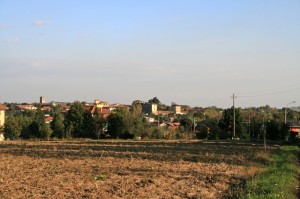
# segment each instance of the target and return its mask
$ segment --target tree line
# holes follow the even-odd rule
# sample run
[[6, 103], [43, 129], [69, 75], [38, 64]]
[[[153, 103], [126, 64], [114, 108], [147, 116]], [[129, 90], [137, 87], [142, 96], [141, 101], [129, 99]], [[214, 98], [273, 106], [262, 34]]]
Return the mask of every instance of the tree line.
[[[246, 108], [248, 109], [235, 108], [223, 109], [215, 107], [207, 107], [207, 108], [183, 106], [186, 114], [175, 115], [172, 113], [165, 115], [146, 115], [142, 110], [142, 106], [139, 100], [135, 100], [132, 104], [130, 109], [123, 108], [117, 109], [111, 114], [107, 118], [103, 118], [100, 111], [97, 109], [93, 115], [90, 111], [85, 111], [83, 102], [75, 101], [71, 106], [68, 112], [62, 113], [59, 107], [53, 107], [53, 111], [46, 113], [53, 116], [53, 120], [50, 124], [46, 124], [45, 119], [45, 111], [42, 111], [40, 107], [34, 111], [17, 111], [10, 107], [4, 129], [5, 137], [9, 139], [46, 139], [55, 138], [59, 139], [66, 138], [90, 138], [94, 139], [107, 138], [118, 138], [125, 139], [142, 138], [171, 139], [184, 138], [188, 132], [190, 138], [207, 139], [233, 139], [233, 110], [235, 112], [235, 137], [243, 139], [262, 139], [264, 133], [266, 133], [267, 139], [276, 140], [285, 140], [289, 135], [289, 126], [290, 121], [298, 121], [300, 117], [300, 113], [289, 109], [288, 114], [289, 121], [286, 125], [284, 122], [284, 109], [275, 109], [268, 106], [256, 108]], [[159, 104], [160, 110], [171, 110], [171, 107], [164, 105], [156, 97], [148, 101]], [[177, 129], [168, 129], [167, 126], [158, 125], [162, 123], [170, 123], [171, 121], [181, 124]], [[155, 118], [156, 121], [160, 121], [160, 123], [150, 123], [146, 120], [146, 116]]]

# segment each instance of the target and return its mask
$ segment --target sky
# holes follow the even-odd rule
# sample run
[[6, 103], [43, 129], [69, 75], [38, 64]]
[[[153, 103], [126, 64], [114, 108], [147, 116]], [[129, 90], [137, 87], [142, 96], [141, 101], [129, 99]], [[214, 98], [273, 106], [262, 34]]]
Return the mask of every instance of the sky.
[[233, 102], [231, 96], [235, 93], [235, 105], [239, 107], [255, 107], [268, 105], [280, 108], [287, 106], [291, 101], [296, 101], [292, 106], [300, 106], [300, 0], [253, 0], [249, 1], [223, 0], [108, 0], [28, 0], [24, 1], [14, 0], [0, 0], [0, 83], [1, 87], [0, 102], [38, 102], [40, 96], [45, 96], [47, 101], [57, 101], [72, 102], [76, 100], [91, 102], [96, 98], [110, 103], [121, 103], [130, 104], [135, 100], [147, 101], [154, 97], [158, 97], [160, 101], [168, 105], [172, 102], [202, 107], [215, 106], [225, 108], [231, 107]]

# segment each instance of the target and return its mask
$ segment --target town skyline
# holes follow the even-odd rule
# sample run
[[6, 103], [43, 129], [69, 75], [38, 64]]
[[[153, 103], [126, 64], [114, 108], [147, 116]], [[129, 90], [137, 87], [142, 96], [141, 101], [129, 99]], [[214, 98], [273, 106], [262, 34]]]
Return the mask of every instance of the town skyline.
[[232, 94], [236, 95], [236, 107], [258, 107], [268, 105], [272, 107], [282, 108], [291, 102], [296, 101], [292, 106], [299, 106], [300, 98], [300, 37], [300, 2], [291, 0], [284, 1], [246, 1], [242, 2], [230, 1], [223, 2], [201, 1], [161, 1], [157, 0], [146, 2], [132, 0], [126, 1], [44, 1], [40, 2], [30, 0], [26, 1], [0, 1], [0, 83], [3, 89], [0, 98], [0, 103], [8, 102], [27, 103], [37, 102], [38, 96], [45, 95], [49, 101], [73, 102], [77, 100], [90, 102], [99, 98], [109, 102], [130, 104], [135, 100], [147, 100], [156, 96], [165, 104], [175, 103], [203, 107], [215, 106], [225, 108], [232, 107]]
[[[97, 100], [98, 101], [105, 103], [109, 106], [121, 105], [130, 106], [137, 101], [141, 103], [145, 103], [145, 104], [149, 103], [155, 98], [160, 101], [160, 103], [160, 104], [172, 107], [173, 105], [186, 106], [193, 108], [199, 107], [200, 108], [207, 108], [214, 107], [224, 109], [229, 108], [233, 106], [233, 104], [230, 105], [232, 106], [227, 107], [215, 106], [217, 105], [205, 106], [193, 105], [181, 103], [177, 103], [173, 101], [169, 104], [159, 100], [159, 97], [155, 97], [148, 99], [136, 99], [130, 102], [126, 103], [118, 101], [119, 102], [112, 102], [98, 98], [93, 99], [88, 101], [82, 100], [66, 101], [50, 100], [45, 96], [40, 96], [37, 100], [30, 102], [23, 101], [21, 102], [16, 101], [8, 102], [9, 101], [4, 102], [0, 102], [0, 104], [16, 104], [23, 105], [21, 104], [35, 105], [40, 104], [44, 105], [47, 104], [56, 106], [58, 104], [72, 104], [75, 102], [79, 102], [83, 103], [87, 105], [95, 104]], [[258, 106], [250, 106], [246, 107], [238, 106], [236, 104], [236, 100], [238, 96], [234, 96], [235, 100], [235, 107], [244, 109], [251, 108], [258, 108], [268, 106], [279, 109], [284, 108], [293, 108], [296, 110], [300, 109], [300, 106], [297, 105], [296, 101], [292, 101], [284, 107], [280, 107], [272, 106], [269, 104], [262, 105]], [[231, 99], [233, 99], [233, 96], [231, 96]], [[156, 104], [157, 103], [151, 102], [152, 103]]]

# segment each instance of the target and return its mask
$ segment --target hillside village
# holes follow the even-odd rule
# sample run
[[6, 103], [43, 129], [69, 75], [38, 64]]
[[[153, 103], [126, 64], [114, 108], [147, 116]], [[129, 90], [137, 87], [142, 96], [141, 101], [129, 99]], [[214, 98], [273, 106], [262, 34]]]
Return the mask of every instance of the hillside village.
[[[32, 138], [38, 135], [23, 135], [24, 128], [30, 127], [29, 123], [34, 121], [39, 112], [48, 132], [46, 137], [56, 137], [60, 138], [67, 137], [114, 138], [134, 138], [138, 139], [153, 138], [165, 138], [169, 139], [184, 138], [226, 139], [233, 136], [232, 121], [226, 121], [227, 123], [222, 126], [221, 121], [225, 119], [227, 109], [212, 107], [203, 108], [199, 107], [190, 107], [186, 105], [179, 105], [173, 102], [170, 107], [162, 103], [155, 97], [146, 102], [139, 100], [133, 101], [131, 105], [121, 104], [117, 103], [113, 104], [97, 99], [90, 103], [77, 101], [73, 103], [51, 102], [47, 102], [45, 97], [41, 96], [38, 103], [26, 104], [6, 103], [0, 106], [0, 127], [3, 132], [10, 126], [5, 124], [7, 119], [12, 125], [11, 133], [6, 133], [6, 138], [14, 139], [21, 138]], [[266, 106], [264, 107], [243, 109], [239, 108], [235, 108], [238, 117], [236, 122], [237, 128], [236, 136], [241, 138], [252, 139], [257, 139], [261, 138], [261, 125], [267, 111], [270, 125], [283, 125], [284, 110], [282, 110]], [[300, 115], [298, 110], [289, 109], [288, 114], [289, 122], [287, 131], [292, 132], [293, 137], [298, 136], [300, 125], [299, 121]], [[71, 117], [71, 109], [75, 107], [75, 103], [82, 108], [81, 119], [77, 120]], [[54, 133], [53, 121], [58, 114], [61, 115], [62, 120], [60, 125], [62, 126], [59, 133]], [[268, 135], [272, 139], [283, 138], [284, 127], [278, 127], [276, 135]], [[118, 115], [124, 124], [117, 124], [113, 115]], [[111, 131], [123, 131], [124, 128], [126, 132], [119, 134]], [[23, 120], [30, 120], [29, 121], [24, 127]], [[3, 140], [5, 134], [1, 132], [1, 139]], [[13, 126], [19, 122], [20, 127]], [[41, 125], [36, 127], [41, 130]], [[70, 131], [68, 137], [66, 131]], [[19, 133], [12, 132], [21, 130]], [[15, 122], [12, 118], [17, 118]], [[88, 117], [88, 121], [83, 119]], [[271, 120], [276, 123], [271, 124]], [[121, 130], [118, 126], [123, 127]], [[152, 131], [147, 133], [144, 131]]]

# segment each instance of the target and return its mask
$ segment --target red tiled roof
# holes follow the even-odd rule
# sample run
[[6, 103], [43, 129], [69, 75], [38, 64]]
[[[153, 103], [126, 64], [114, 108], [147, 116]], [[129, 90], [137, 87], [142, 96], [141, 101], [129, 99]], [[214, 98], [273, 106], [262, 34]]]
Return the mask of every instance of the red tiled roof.
[[0, 110], [7, 110], [8, 109], [5, 105], [1, 105], [0, 103]]
[[108, 109], [102, 109], [101, 114], [111, 114], [112, 112]]
[[53, 117], [51, 116], [49, 116], [45, 118], [45, 122], [48, 123], [46, 122], [51, 122], [53, 119]]
[[110, 110], [106, 109], [102, 109], [100, 113], [103, 118], [106, 119], [107, 119], [107, 118], [112, 112]]
[[44, 106], [46, 107], [42, 107], [41, 110], [46, 110], [51, 111], [53, 109], [49, 106]]

